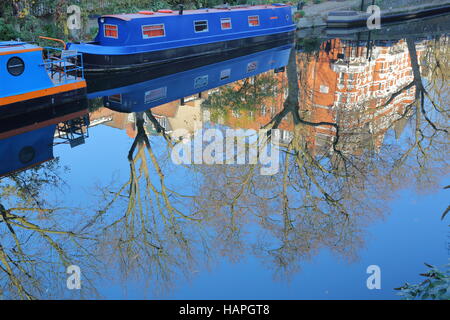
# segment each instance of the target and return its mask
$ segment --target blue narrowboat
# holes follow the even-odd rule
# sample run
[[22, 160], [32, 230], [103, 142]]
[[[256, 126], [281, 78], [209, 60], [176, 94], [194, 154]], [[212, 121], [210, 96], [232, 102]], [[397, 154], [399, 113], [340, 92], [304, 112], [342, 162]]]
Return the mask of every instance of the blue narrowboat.
[[57, 137], [61, 137], [61, 130], [79, 119], [84, 119], [88, 114], [87, 101], [85, 97], [84, 99], [64, 105], [53, 106], [38, 110], [36, 110], [6, 118], [0, 117], [0, 178], [32, 168], [51, 160], [54, 158], [53, 152], [54, 140]]
[[55, 48], [45, 48], [22, 42], [9, 41], [0, 43], [0, 116], [4, 117], [33, 109], [71, 102], [86, 96], [86, 82], [83, 77], [82, 60], [81, 55], [67, 50], [62, 50]]
[[116, 111], [128, 113], [133, 112], [140, 112], [173, 101], [187, 97], [246, 78], [255, 76], [262, 73], [272, 70], [280, 70], [288, 64], [289, 56], [294, 44], [290, 44], [236, 58], [176, 73], [130, 85], [126, 85], [94, 92], [88, 93], [88, 99], [103, 97], [105, 107]]
[[86, 72], [125, 71], [176, 60], [221, 53], [226, 54], [233, 50], [260, 46], [269, 42], [285, 41], [293, 38], [296, 26], [293, 21], [291, 6], [280, 4], [254, 6], [238, 6], [234, 7], [226, 6], [209, 9], [189, 10], [160, 10], [156, 12], [144, 11], [134, 14], [106, 15], [99, 18], [99, 33], [93, 42], [85, 43], [68, 43], [69, 48], [83, 54], [85, 68]]
[[5, 176], [15, 173], [37, 166], [54, 158], [53, 153], [53, 142], [56, 125], [48, 125], [48, 126], [37, 128], [15, 135], [12, 134], [3, 138], [5, 139], [0, 139], [0, 179]]

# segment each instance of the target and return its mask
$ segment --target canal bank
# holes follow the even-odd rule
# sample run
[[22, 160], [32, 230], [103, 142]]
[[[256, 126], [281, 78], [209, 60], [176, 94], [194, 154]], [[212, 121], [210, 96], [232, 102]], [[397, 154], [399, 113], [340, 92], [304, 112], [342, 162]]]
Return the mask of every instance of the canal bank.
[[[312, 4], [304, 7], [295, 14], [304, 16], [299, 19], [297, 25], [298, 29], [314, 28], [318, 27], [331, 26], [329, 17], [330, 13], [336, 14], [336, 11], [340, 13], [345, 11], [351, 14], [348, 22], [341, 27], [359, 27], [361, 24], [361, 19], [366, 20], [368, 15], [360, 8], [367, 8], [371, 1], [351, 0], [346, 1], [329, 1], [318, 4]], [[391, 3], [389, 7], [381, 5], [381, 17], [382, 23], [394, 23], [419, 18], [444, 14], [450, 12], [450, 0], [437, 0], [430, 1], [425, 4], [400, 5], [396, 7], [396, 3]]]

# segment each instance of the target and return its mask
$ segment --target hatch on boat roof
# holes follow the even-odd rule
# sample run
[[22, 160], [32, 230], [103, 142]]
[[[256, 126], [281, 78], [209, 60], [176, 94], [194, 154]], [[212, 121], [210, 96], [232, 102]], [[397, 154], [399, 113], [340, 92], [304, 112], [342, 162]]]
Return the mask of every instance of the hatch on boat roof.
[[99, 18], [114, 18], [125, 21], [131, 21], [132, 19], [144, 16], [148, 16], [148, 14], [118, 14], [114, 15], [104, 15]]
[[[217, 6], [213, 8], [207, 8], [192, 10], [184, 10], [182, 15], [202, 14], [207, 13], [220, 12], [224, 10], [243, 10], [266, 9], [289, 6], [285, 4], [277, 3], [276, 4], [262, 5], [257, 5], [253, 6], [249, 5], [243, 5], [229, 6], [225, 5], [221, 6]], [[136, 19], [154, 17], [159, 17], [174, 14], [174, 15], [180, 12], [176, 10], [174, 11], [166, 9], [155, 11], [141, 11], [138, 13], [131, 13], [129, 14], [125, 13], [121, 14], [105, 15], [101, 16], [101, 18], [114, 18], [125, 21], [130, 21]]]

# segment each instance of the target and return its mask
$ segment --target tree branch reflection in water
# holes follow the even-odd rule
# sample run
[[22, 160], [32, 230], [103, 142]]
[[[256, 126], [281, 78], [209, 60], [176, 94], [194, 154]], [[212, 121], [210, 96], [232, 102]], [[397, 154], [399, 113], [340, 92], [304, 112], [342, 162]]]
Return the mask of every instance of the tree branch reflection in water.
[[[2, 296], [6, 298], [32, 299], [43, 298], [56, 298], [69, 297], [70, 293], [66, 289], [66, 268], [70, 265], [80, 265], [89, 276], [89, 271], [93, 271], [91, 255], [92, 245], [95, 243], [88, 232], [81, 232], [77, 227], [80, 223], [78, 211], [74, 208], [64, 208], [56, 206], [45, 199], [51, 191], [61, 190], [63, 182], [59, 176], [61, 169], [57, 158], [25, 172], [13, 174], [0, 181], [0, 285]], [[91, 278], [87, 276], [83, 279], [85, 290], [73, 294], [81, 299], [84, 295], [95, 296], [95, 291], [91, 285]]]
[[[129, 167], [128, 180], [99, 187], [100, 201], [92, 207], [99, 208], [95, 213], [85, 212], [82, 220], [76, 209], [48, 205], [43, 194], [49, 185], [56, 184], [44, 167], [40, 169], [39, 183], [28, 177], [24, 180], [22, 174], [13, 175], [6, 186], [2, 180], [0, 256], [3, 295], [21, 298], [36, 298], [58, 295], [58, 289], [48, 293], [45, 288], [60, 288], [65, 284], [56, 273], [59, 267], [79, 263], [91, 279], [100, 269], [113, 276], [120, 274], [124, 282], [135, 277], [142, 286], [162, 290], [170, 288], [179, 276], [188, 277], [222, 255], [233, 261], [242, 261], [252, 253], [272, 268], [276, 277], [283, 278], [295, 275], [301, 268], [302, 263], [325, 249], [351, 261], [358, 258], [358, 250], [364, 246], [365, 229], [370, 223], [387, 215], [389, 202], [399, 189], [409, 185], [428, 192], [440, 187], [440, 178], [448, 172], [448, 86], [448, 38], [418, 43], [411, 39], [401, 41], [391, 48], [379, 49], [380, 54], [408, 53], [403, 78], [395, 80], [383, 94], [366, 94], [356, 91], [356, 97], [351, 87], [363, 82], [344, 69], [364, 65], [366, 75], [372, 63], [361, 48], [335, 42], [327, 51], [325, 43], [320, 52], [291, 54], [285, 77], [268, 73], [255, 77], [256, 89], [248, 79], [216, 93], [207, 100], [203, 107], [213, 113], [220, 108], [217, 119], [227, 117], [227, 112], [253, 115], [252, 126], [257, 122], [254, 115], [275, 101], [283, 92], [273, 87], [280, 83], [287, 83], [288, 90], [278, 111], [260, 126], [264, 128], [281, 128], [290, 132], [289, 139], [283, 139], [280, 173], [273, 176], [260, 176], [257, 165], [202, 165], [176, 166], [170, 160], [170, 150], [176, 142], [163, 129], [150, 111], [134, 114], [137, 133], [126, 157]], [[341, 100], [321, 75], [325, 67], [334, 70], [336, 92], [344, 93]], [[145, 118], [151, 123], [159, 136], [148, 137]], [[372, 77], [391, 72], [382, 68], [374, 71]], [[377, 85], [373, 80], [368, 87]]]

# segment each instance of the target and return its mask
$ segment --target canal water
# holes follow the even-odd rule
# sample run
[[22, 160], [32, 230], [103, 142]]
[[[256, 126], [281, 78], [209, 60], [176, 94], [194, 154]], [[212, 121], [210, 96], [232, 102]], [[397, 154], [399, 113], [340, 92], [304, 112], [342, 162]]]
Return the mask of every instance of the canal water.
[[[22, 117], [34, 125], [17, 139], [0, 139], [0, 149], [11, 143], [27, 148], [18, 164], [13, 156], [1, 155], [0, 201], [3, 219], [0, 225], [0, 297], [4, 298], [205, 299], [400, 299], [397, 289], [406, 283], [419, 284], [428, 268], [425, 263], [444, 269], [450, 257], [449, 217], [442, 217], [449, 204], [448, 132], [450, 49], [448, 29], [426, 27], [406, 33], [393, 29], [384, 33], [352, 32], [300, 38], [294, 43], [200, 61], [185, 61], [135, 73], [94, 77], [88, 80], [88, 100], [74, 106], [62, 106], [56, 114], [33, 113]], [[226, 141], [234, 133], [242, 142], [231, 149]], [[80, 287], [68, 268], [81, 273]], [[259, 158], [251, 158], [258, 144], [261, 148]], [[13, 129], [21, 124], [8, 124]]]

